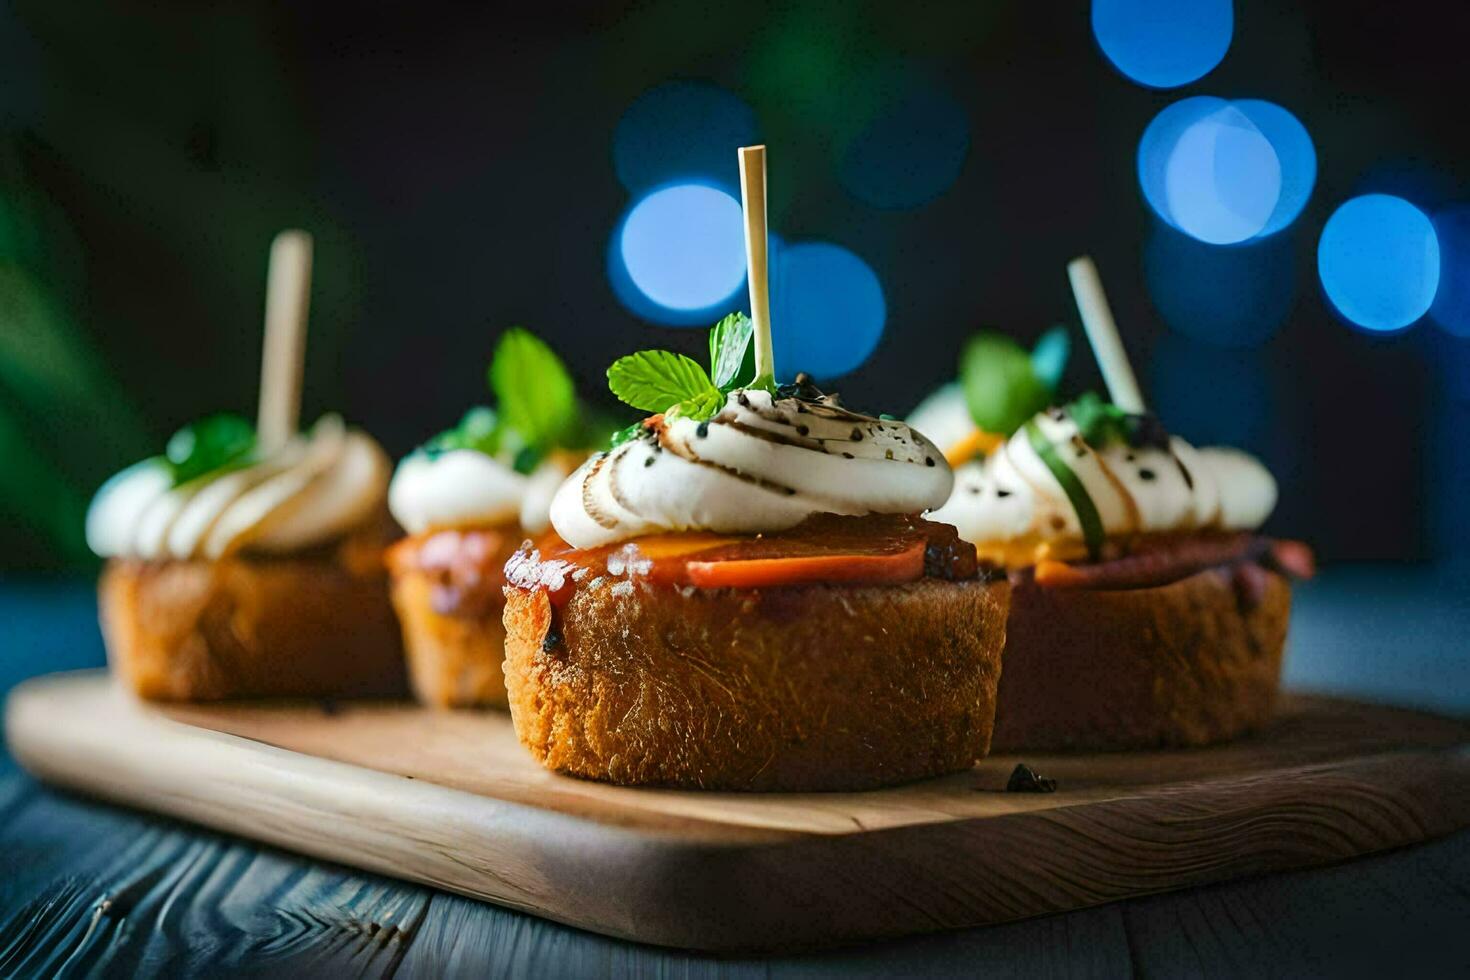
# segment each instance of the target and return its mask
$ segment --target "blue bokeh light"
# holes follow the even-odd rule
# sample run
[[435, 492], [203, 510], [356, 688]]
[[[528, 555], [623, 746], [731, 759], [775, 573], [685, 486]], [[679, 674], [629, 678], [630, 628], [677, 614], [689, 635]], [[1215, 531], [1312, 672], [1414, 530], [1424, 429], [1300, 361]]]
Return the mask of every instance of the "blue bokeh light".
[[1312, 140], [1301, 122], [1291, 112], [1271, 102], [1254, 99], [1234, 100], [1232, 105], [1249, 119], [1272, 146], [1279, 163], [1280, 177], [1278, 202], [1258, 237], [1271, 235], [1284, 229], [1298, 217], [1310, 198], [1317, 176], [1317, 158]]
[[733, 148], [760, 142], [755, 111], [735, 94], [706, 82], [676, 81], [659, 85], [642, 94], [625, 112], [614, 131], [612, 152], [614, 168], [622, 184], [634, 193], [677, 180], [699, 179], [738, 191], [738, 163]]
[[737, 303], [746, 278], [742, 214], [739, 202], [727, 191], [701, 183], [684, 183], [655, 189], [635, 203], [614, 232], [609, 250], [608, 271], [615, 293], [631, 312], [667, 325], [708, 325]]
[[1307, 132], [1291, 112], [1263, 100], [1228, 101], [1208, 95], [1182, 99], [1159, 112], [1140, 138], [1137, 161], [1138, 177], [1146, 202], [1164, 222], [1201, 241], [1220, 246], [1273, 235], [1289, 225], [1300, 215], [1314, 188], [1317, 166], [1315, 150]]
[[1155, 88], [1171, 88], [1194, 82], [1217, 66], [1224, 57], [1232, 40], [1234, 24], [1232, 0], [1092, 0], [1092, 27], [1101, 50], [1119, 71], [1140, 84]]
[[1149, 124], [1140, 140], [1137, 157], [1138, 177], [1141, 189], [1150, 207], [1166, 222], [1173, 224], [1166, 193], [1166, 179], [1173, 152], [1183, 134], [1208, 117], [1230, 105], [1226, 100], [1211, 96], [1195, 96], [1178, 101], [1161, 110]]
[[920, 85], [868, 124], [845, 149], [839, 167], [839, 178], [843, 186], [858, 199], [880, 209], [912, 209], [930, 202], [950, 188], [958, 178], [971, 145], [969, 122], [963, 107], [948, 93], [934, 85]]
[[1162, 318], [1175, 331], [1216, 348], [1246, 348], [1261, 345], [1280, 328], [1296, 301], [1295, 265], [1289, 238], [1273, 237], [1225, 249], [1202, 243], [1158, 222], [1146, 246], [1144, 256], [1145, 275], [1151, 296]]
[[1424, 213], [1404, 199], [1384, 194], [1371, 194], [1354, 198], [1341, 205], [1325, 225], [1318, 246], [1318, 272], [1328, 298], [1346, 321], [1371, 332], [1389, 332], [1407, 328], [1426, 313], [1435, 299], [1440, 277], [1440, 249], [1434, 226]]
[[1440, 248], [1441, 261], [1439, 286], [1430, 311], [1432, 318], [1441, 329], [1456, 337], [1470, 339], [1470, 207], [1460, 206], [1435, 213], [1433, 222]]
[[882, 336], [887, 314], [883, 290], [875, 272], [859, 256], [837, 245], [823, 242], [802, 242], [773, 248], [771, 286], [774, 354], [781, 377], [790, 378], [804, 370], [819, 379], [830, 379], [857, 369], [871, 356]]
[[1247, 240], [1263, 232], [1281, 196], [1281, 168], [1273, 146], [1248, 117], [1233, 106], [1225, 106], [1189, 127], [1175, 144], [1165, 171], [1165, 196], [1172, 223], [1197, 239], [1214, 244], [1231, 244]]

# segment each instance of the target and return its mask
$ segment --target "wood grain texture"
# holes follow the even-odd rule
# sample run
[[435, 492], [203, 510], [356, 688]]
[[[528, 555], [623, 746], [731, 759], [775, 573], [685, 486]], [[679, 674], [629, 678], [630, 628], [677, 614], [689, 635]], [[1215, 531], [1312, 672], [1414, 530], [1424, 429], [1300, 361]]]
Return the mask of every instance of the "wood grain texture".
[[0, 828], [0, 976], [96, 976], [257, 975], [385, 976], [392, 974], [428, 907], [431, 892], [326, 865], [307, 866], [292, 857], [139, 814], [112, 810], [100, 814], [14, 775], [8, 784], [28, 791]]
[[639, 791], [579, 782], [545, 773], [518, 752], [503, 716], [432, 713], [398, 705], [189, 708], [175, 711], [173, 721], [118, 694], [100, 676], [87, 674], [33, 681], [14, 694], [6, 717], [11, 749], [23, 764], [45, 778], [333, 860], [436, 885], [616, 936], [676, 946], [730, 950], [803, 948], [1016, 919], [1265, 871], [1327, 863], [1439, 836], [1470, 824], [1470, 767], [1464, 722], [1324, 700], [1296, 699], [1270, 733], [1249, 742], [1190, 752], [1026, 759], [1061, 784], [1056, 795], [1009, 794], [999, 791], [1015, 759], [991, 759], [969, 774], [874, 793], [779, 797]]
[[[1440, 841], [1326, 868], [1248, 879], [979, 929], [920, 936], [795, 957], [712, 957], [622, 942], [502, 908], [310, 860], [44, 789], [0, 762], [0, 798], [14, 807], [0, 811], [0, 936], [13, 937], [22, 908], [38, 934], [51, 930], [51, 918], [74, 915], [74, 904], [34, 901], [72, 883], [81, 883], [94, 904], [114, 890], [104, 873], [127, 842], [159, 831], [180, 841], [167, 860], [192, 863], [196, 880], [229, 875], [243, 862], [248, 867], [229, 891], [181, 887], [168, 891], [174, 920], [187, 919], [192, 926], [155, 939], [152, 921], [92, 958], [63, 946], [25, 961], [4, 961], [0, 975], [126, 975], [139, 958], [129, 951], [132, 943], [150, 943], [169, 976], [542, 976], [766, 978], [937, 976], [1113, 977], [1118, 976], [1463, 976], [1470, 971], [1470, 947], [1460, 938], [1470, 910], [1470, 830]], [[379, 956], [362, 956], [366, 945], [352, 936], [391, 935]], [[375, 913], [401, 908], [418, 912], [415, 919], [391, 919]], [[325, 928], [295, 928], [299, 922], [329, 923]], [[69, 960], [70, 969], [40, 969]]]

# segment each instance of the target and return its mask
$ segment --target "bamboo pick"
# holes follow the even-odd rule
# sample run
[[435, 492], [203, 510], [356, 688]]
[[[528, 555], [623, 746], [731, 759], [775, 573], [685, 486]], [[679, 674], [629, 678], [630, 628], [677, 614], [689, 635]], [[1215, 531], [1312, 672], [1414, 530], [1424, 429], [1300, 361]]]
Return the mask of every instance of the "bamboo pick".
[[760, 145], [738, 148], [749, 290], [755, 349], [756, 386], [775, 381], [769, 305], [767, 202], [766, 191], [766, 146]]
[[270, 248], [261, 377], [257, 423], [257, 443], [263, 453], [270, 453], [283, 447], [298, 431], [312, 269], [313, 239], [306, 231], [288, 229], [277, 234]]
[[1137, 414], [1146, 411], [1145, 403], [1105, 295], [1096, 266], [1090, 256], [1081, 256], [1068, 263], [1067, 271], [1085, 329], [1113, 403], [1127, 412]]

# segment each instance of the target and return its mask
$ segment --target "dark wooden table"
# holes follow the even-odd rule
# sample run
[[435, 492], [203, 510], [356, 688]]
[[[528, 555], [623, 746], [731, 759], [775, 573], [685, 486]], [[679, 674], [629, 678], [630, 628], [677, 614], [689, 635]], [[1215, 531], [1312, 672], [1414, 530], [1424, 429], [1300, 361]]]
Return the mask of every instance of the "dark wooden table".
[[[1329, 868], [1242, 881], [985, 929], [916, 938], [811, 956], [771, 959], [719, 959], [624, 943], [444, 893], [301, 858], [177, 823], [59, 793], [34, 782], [0, 756], [0, 976], [106, 975], [232, 975], [721, 976], [1099, 975], [1470, 976], [1470, 833]], [[1307, 586], [1300, 596], [1287, 668], [1288, 680], [1299, 686], [1463, 714], [1470, 708], [1470, 580], [1464, 568], [1429, 571], [1343, 569]], [[82, 583], [0, 584], [0, 691], [33, 674], [102, 663], [90, 589]]]

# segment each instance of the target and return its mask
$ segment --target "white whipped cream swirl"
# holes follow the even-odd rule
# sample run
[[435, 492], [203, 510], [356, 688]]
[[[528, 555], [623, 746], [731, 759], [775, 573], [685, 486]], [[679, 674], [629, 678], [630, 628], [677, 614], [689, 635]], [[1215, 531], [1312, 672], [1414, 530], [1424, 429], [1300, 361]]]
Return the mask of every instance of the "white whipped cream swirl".
[[918, 513], [939, 505], [948, 497], [954, 478], [939, 449], [901, 421], [878, 419], [845, 410], [830, 396], [821, 400], [775, 399], [767, 391], [732, 391], [723, 409], [706, 422], [680, 417], [660, 421], [648, 434], [588, 460], [559, 487], [550, 509], [551, 522], [559, 535], [574, 547], [588, 548], [656, 532], [702, 530], [723, 533], [757, 533], [785, 530], [814, 514]]
[[[1064, 409], [1050, 409], [1031, 420], [1058, 458], [1077, 478], [1096, 508], [1104, 533], [1110, 537], [1144, 533], [1201, 529], [1254, 530], [1267, 520], [1277, 501], [1277, 486], [1270, 472], [1252, 456], [1231, 448], [1196, 448], [1177, 436], [1169, 437], [1167, 448], [1114, 443], [1098, 448], [1083, 442], [1075, 422]], [[957, 469], [954, 491], [946, 504], [928, 516], [933, 520], [955, 525], [962, 537], [980, 547], [983, 556], [1019, 559], [1029, 550], [989, 553], [985, 546], [1026, 545], [1063, 557], [1082, 547], [1083, 530], [1070, 498], [1023, 428], [982, 461], [968, 462]], [[915, 424], [924, 424], [916, 412]]]
[[395, 473], [389, 490], [389, 508], [395, 519], [412, 535], [437, 530], [485, 527], [516, 522], [529, 534], [540, 534], [549, 527], [551, 501], [559, 484], [573, 470], [576, 458], [567, 453], [552, 453], [528, 476], [499, 460], [475, 449], [456, 449], [443, 452], [420, 450], [403, 459]]
[[138, 463], [111, 478], [94, 496], [85, 522], [88, 545], [99, 556], [151, 560], [216, 559], [238, 552], [286, 554], [326, 543], [367, 524], [380, 512], [387, 489], [390, 461], [372, 437], [345, 426], [339, 416], [329, 415], [277, 452], [242, 467], [219, 470], [175, 486], [166, 461], [157, 457]]

